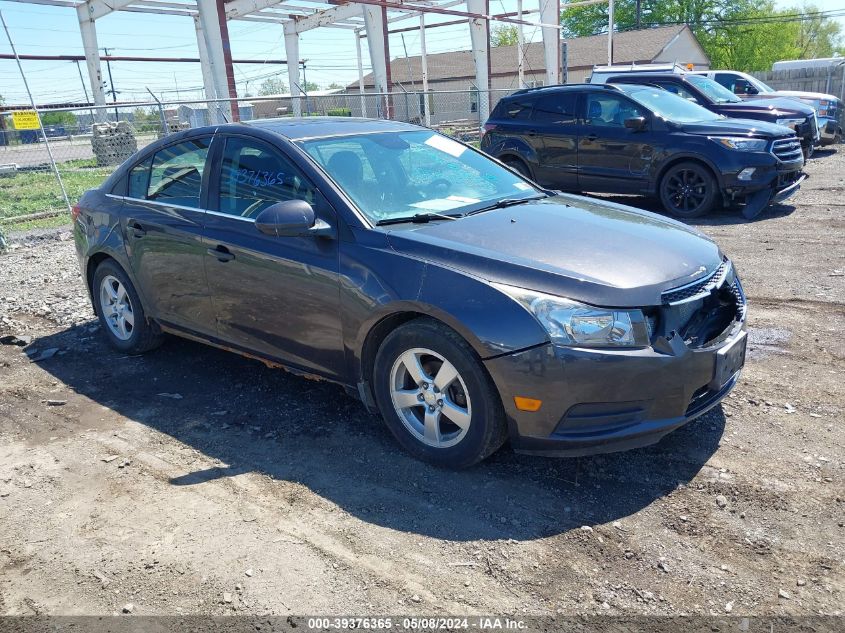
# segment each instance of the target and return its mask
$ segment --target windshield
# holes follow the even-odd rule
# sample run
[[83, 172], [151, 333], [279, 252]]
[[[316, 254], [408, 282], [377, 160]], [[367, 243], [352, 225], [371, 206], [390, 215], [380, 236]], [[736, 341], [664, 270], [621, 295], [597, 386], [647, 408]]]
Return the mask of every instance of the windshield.
[[447, 137], [428, 130], [374, 133], [307, 140], [301, 142], [302, 147], [352, 200], [360, 211], [373, 223], [420, 214], [436, 214], [461, 215], [505, 198], [535, 197], [539, 192], [534, 186], [481, 154]]
[[750, 75], [743, 75], [743, 77], [757, 89], [761, 93], [770, 93], [775, 92], [775, 90], [756, 78]]
[[655, 114], [666, 120], [677, 123], [687, 123], [703, 121], [712, 121], [724, 118], [688, 100], [662, 89], [642, 86], [619, 86], [633, 99], [650, 110]]
[[715, 103], [735, 103], [743, 101], [732, 92], [712, 79], [698, 75], [690, 75], [686, 77], [689, 82]]

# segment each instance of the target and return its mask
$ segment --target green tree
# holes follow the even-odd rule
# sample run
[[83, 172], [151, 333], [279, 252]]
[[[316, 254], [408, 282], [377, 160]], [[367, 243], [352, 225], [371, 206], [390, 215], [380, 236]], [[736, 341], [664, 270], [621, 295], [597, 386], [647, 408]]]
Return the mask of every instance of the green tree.
[[[800, 22], [787, 19], [796, 13], [817, 11], [811, 4], [797, 9], [776, 10], [773, 0], [641, 0], [641, 28], [672, 24], [689, 24], [710, 58], [712, 67], [749, 71], [769, 69], [774, 61], [816, 55], [834, 49], [840, 42], [840, 25], [832, 19], [818, 16]], [[564, 37], [579, 37], [607, 32], [608, 8], [606, 4], [599, 4], [562, 10], [561, 19]], [[616, 0], [614, 17], [615, 29], [621, 31], [637, 28], [636, 0]]]
[[314, 82], [309, 81], [305, 81], [302, 85], [302, 89], [306, 92], [311, 92], [321, 90], [318, 84]]
[[77, 125], [77, 118], [72, 112], [49, 112], [41, 114], [41, 121], [44, 126], [64, 126], [71, 127]]
[[285, 94], [289, 92], [287, 84], [277, 77], [271, 77], [264, 80], [260, 85], [258, 91], [258, 95], [262, 96], [280, 94]]
[[799, 51], [796, 58], [807, 59], [825, 57], [832, 57], [834, 53], [840, 50], [843, 45], [842, 26], [838, 21], [816, 15], [821, 10], [815, 5], [806, 3], [801, 6], [790, 8], [788, 13], [804, 13], [808, 15], [808, 19], [799, 22], [799, 29], [796, 45]]
[[504, 24], [494, 27], [491, 33], [491, 45], [495, 47], [516, 45], [518, 42], [518, 33], [517, 26], [513, 24]]
[[331, 82], [333, 83], [329, 84], [328, 89], [341, 89], [345, 88], [345, 86], [337, 82]]

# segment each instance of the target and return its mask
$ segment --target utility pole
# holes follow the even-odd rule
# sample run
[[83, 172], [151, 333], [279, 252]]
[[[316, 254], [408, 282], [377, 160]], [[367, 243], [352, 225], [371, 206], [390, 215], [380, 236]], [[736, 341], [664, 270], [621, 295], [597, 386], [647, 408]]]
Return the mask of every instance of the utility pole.
[[[113, 99], [113, 103], [117, 102], [116, 96], [110, 64], [110, 60], [107, 59], [107, 71], [109, 79], [110, 87], [110, 92]], [[116, 119], [115, 117], [116, 122], [119, 121], [119, 116], [117, 106], [114, 110]], [[108, 48], [103, 48], [104, 54], [107, 58], [109, 55]]]
[[401, 33], [400, 35], [406, 60], [407, 70], [408, 68], [408, 74], [412, 89], [412, 91], [415, 90], [415, 86], [414, 79], [411, 66], [407, 48], [404, 37], [404, 33]]
[[[89, 98], [83, 76], [81, 70], [79, 60], [75, 60], [81, 83], [86, 102], [90, 104]], [[90, 111], [92, 126], [95, 122], [95, 118], [94, 111], [92, 108]]]
[[309, 60], [301, 60], [302, 72], [302, 77], [303, 83], [301, 89], [305, 97], [305, 109], [307, 114], [309, 110], [308, 97], [308, 87], [306, 76], [306, 62]]
[[636, 28], [639, 30], [641, 27], [641, 21], [642, 7], [641, 0], [636, 0]]

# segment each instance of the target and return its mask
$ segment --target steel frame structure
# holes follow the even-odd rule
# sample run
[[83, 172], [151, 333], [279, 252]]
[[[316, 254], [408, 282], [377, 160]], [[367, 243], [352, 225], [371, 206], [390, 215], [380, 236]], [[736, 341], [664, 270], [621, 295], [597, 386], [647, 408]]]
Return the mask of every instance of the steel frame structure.
[[[490, 15], [490, 0], [116, 0], [9, 0], [14, 2], [71, 8], [76, 9], [94, 104], [105, 105], [106, 99], [96, 29], [96, 21], [116, 11], [191, 17], [194, 22], [205, 94], [208, 99], [229, 99], [217, 114], [221, 120], [238, 120], [237, 97], [227, 25], [230, 20], [261, 23], [277, 23], [283, 28], [286, 57], [288, 61], [287, 70], [294, 114], [301, 114], [301, 98], [304, 94], [300, 77], [299, 40], [302, 33], [319, 28], [333, 28], [354, 31], [358, 61], [360, 90], [364, 91], [360, 33], [366, 34], [376, 93], [388, 94], [391, 89], [388, 23], [417, 18], [419, 23], [422, 58], [422, 80], [424, 92], [428, 90], [425, 44], [425, 30], [437, 25], [425, 24], [425, 14], [448, 15], [466, 19], [469, 24], [477, 87], [486, 91], [490, 86], [490, 21], [497, 21], [517, 25], [519, 38], [518, 59], [520, 85], [523, 81], [524, 45], [523, 26], [541, 27], [547, 84], [561, 83], [561, 48], [559, 18], [562, 0], [538, 0], [537, 11], [523, 10], [523, 0], [519, 0], [517, 15], [509, 14]], [[564, 5], [570, 7], [609, 2], [612, 16], [614, 0], [580, 0]], [[481, 122], [489, 115], [489, 102], [483, 99], [479, 104]], [[608, 63], [612, 62], [612, 17], [608, 33]], [[538, 13], [539, 22], [525, 19], [525, 13]], [[383, 115], [390, 116], [390, 102], [385, 99]], [[99, 109], [100, 117], [105, 117], [105, 109]]]

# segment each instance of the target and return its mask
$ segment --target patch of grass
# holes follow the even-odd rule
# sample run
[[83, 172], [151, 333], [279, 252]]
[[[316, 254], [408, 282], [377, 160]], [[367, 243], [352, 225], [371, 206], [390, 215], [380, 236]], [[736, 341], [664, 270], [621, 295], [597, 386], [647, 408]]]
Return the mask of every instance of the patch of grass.
[[66, 211], [62, 211], [62, 213], [57, 216], [21, 222], [15, 222], [4, 224], [2, 229], [7, 236], [14, 232], [19, 232], [34, 229], [41, 229], [54, 228], [62, 226], [67, 226], [69, 230], [71, 227], [71, 219], [69, 215]]
[[[0, 218], [8, 218], [64, 208], [65, 204], [57, 181], [52, 171], [40, 172], [22, 171], [13, 175], [0, 177]], [[113, 171], [114, 167], [96, 167], [95, 160], [82, 160], [67, 161], [58, 166], [70, 201], [73, 205], [85, 191], [98, 185]]]

